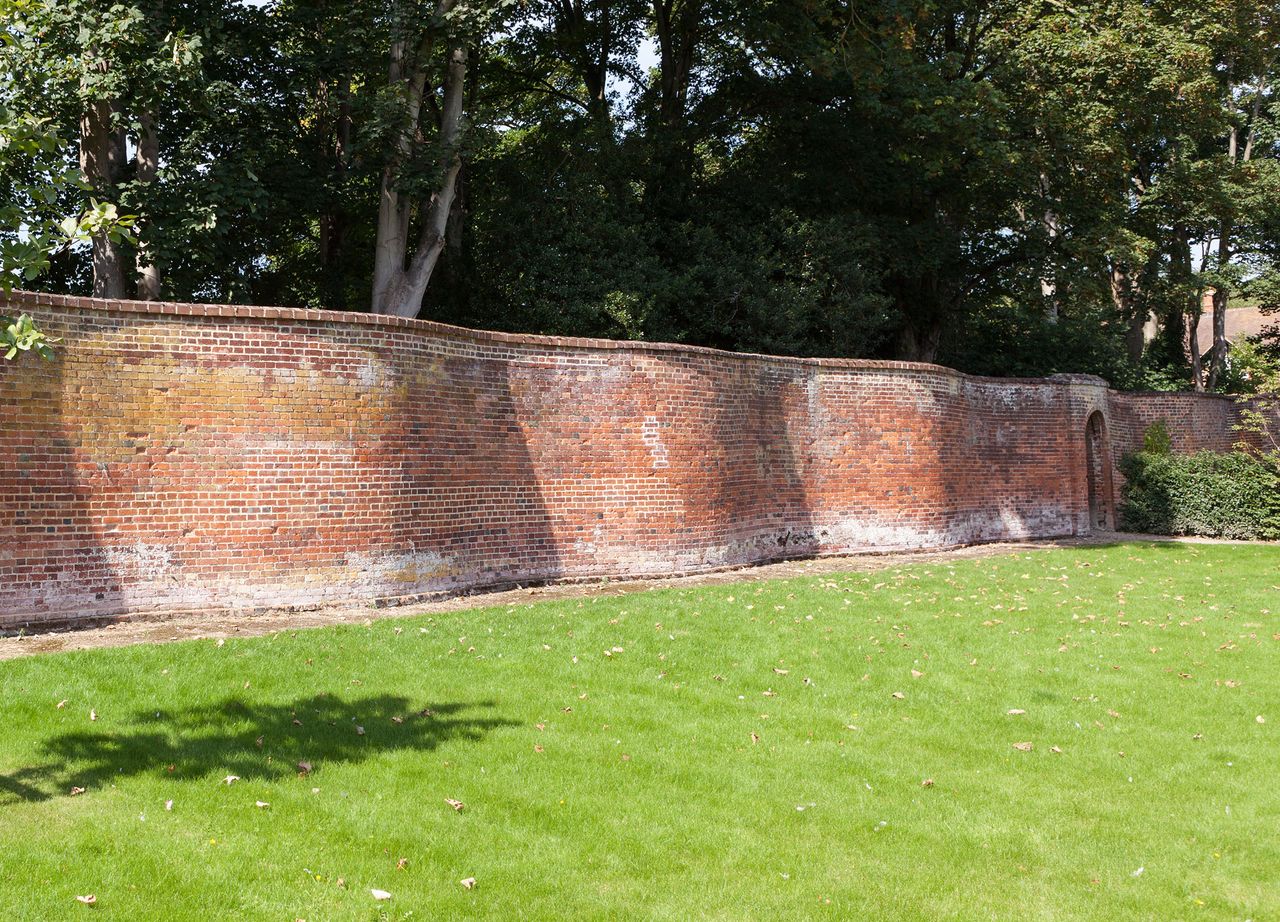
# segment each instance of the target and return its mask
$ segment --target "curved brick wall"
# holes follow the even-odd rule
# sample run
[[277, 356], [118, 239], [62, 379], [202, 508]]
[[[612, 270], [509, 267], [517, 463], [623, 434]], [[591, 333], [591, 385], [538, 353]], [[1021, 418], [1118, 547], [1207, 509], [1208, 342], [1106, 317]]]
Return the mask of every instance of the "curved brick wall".
[[[59, 361], [0, 368], [0, 401], [21, 406], [23, 424], [0, 432], [0, 626], [153, 608], [298, 605], [404, 596], [556, 578], [688, 572], [789, 556], [948, 546], [991, 540], [1081, 534], [1090, 528], [1084, 436], [1087, 416], [1100, 410], [1124, 444], [1140, 436], [1145, 398], [1110, 394], [1098, 378], [976, 379], [942, 367], [901, 363], [775, 358], [667, 345], [504, 335], [387, 318], [292, 309], [115, 302], [15, 293], [9, 309], [32, 311], [49, 333], [62, 337]], [[1167, 405], [1176, 432], [1183, 417], [1215, 430], [1182, 435], [1188, 447], [1221, 442], [1230, 406], [1191, 397]]]

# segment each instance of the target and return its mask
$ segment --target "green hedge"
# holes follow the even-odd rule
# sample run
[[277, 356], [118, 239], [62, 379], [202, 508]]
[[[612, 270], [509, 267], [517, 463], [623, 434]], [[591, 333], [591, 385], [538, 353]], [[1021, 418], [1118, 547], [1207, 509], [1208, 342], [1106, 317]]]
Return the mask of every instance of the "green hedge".
[[1280, 539], [1280, 474], [1273, 462], [1245, 452], [1219, 453], [1204, 451], [1189, 455], [1142, 451], [1126, 456], [1119, 465], [1126, 479], [1120, 512], [1120, 527], [1125, 530], [1154, 534], [1211, 536], [1238, 539]]

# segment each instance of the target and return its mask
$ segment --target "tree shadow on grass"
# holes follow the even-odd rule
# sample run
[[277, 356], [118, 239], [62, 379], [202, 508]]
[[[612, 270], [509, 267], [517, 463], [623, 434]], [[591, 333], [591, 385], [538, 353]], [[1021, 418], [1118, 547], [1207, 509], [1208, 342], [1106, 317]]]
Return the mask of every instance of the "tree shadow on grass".
[[283, 704], [257, 704], [234, 697], [217, 703], [172, 711], [137, 712], [123, 728], [68, 732], [51, 737], [44, 745], [47, 762], [0, 775], [0, 806], [17, 801], [37, 801], [69, 795], [75, 787], [89, 791], [124, 778], [141, 775], [187, 780], [209, 776], [235, 775], [244, 780], [274, 780], [321, 770], [326, 764], [359, 762], [388, 751], [429, 752], [448, 740], [477, 742], [492, 730], [516, 722], [485, 714], [493, 709], [493, 702], [415, 704], [400, 696], [382, 695], [346, 700], [324, 693]]

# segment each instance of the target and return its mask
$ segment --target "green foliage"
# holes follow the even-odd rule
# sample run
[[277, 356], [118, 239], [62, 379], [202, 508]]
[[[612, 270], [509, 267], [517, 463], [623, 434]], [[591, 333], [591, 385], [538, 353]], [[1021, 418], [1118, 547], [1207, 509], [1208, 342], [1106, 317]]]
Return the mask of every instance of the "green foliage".
[[1145, 451], [1127, 455], [1119, 465], [1126, 479], [1120, 512], [1121, 528], [1141, 533], [1269, 540], [1280, 538], [1280, 477], [1274, 462], [1248, 452], [1217, 453], [1205, 451], [1190, 455], [1149, 453]]
[[[112, 136], [132, 150], [149, 118], [160, 149], [158, 176], [145, 180], [131, 160], [91, 194], [138, 218], [122, 253], [158, 266], [166, 297], [367, 309], [383, 173], [400, 193], [428, 201], [442, 180], [440, 152], [433, 140], [442, 100], [439, 43], [462, 38], [471, 50], [458, 193], [423, 311], [435, 319], [513, 330], [674, 340], [739, 349], [939, 360], [988, 375], [1096, 372], [1118, 386], [1171, 390], [1206, 384], [1192, 377], [1184, 334], [1208, 285], [1274, 302], [1280, 287], [1280, 23], [1262, 5], [1234, 0], [1081, 0], [1067, 7], [1028, 0], [829, 3], [613, 0], [427, 3], [423, 0], [246, 3], [64, 0], [13, 0], [1, 34], [0, 101], [69, 140], [92, 103], [110, 103]], [[396, 151], [406, 87], [386, 78], [392, 48], [423, 55], [426, 115], [408, 153]], [[75, 145], [58, 141], [45, 153], [69, 181], [46, 203], [59, 217], [93, 210], [77, 176]], [[85, 292], [91, 273], [86, 246], [68, 245], [42, 264], [48, 287]], [[44, 182], [13, 201], [0, 247], [20, 248]], [[1142, 326], [1154, 315], [1161, 333], [1143, 356]], [[1228, 368], [1214, 386], [1240, 387]]]
[[1142, 452], [1149, 455], [1168, 455], [1172, 453], [1172, 438], [1166, 421], [1162, 419], [1149, 425], [1143, 433]]
[[1125, 355], [1123, 324], [1103, 305], [1082, 305], [1051, 320], [1040, 304], [1004, 300], [982, 307], [952, 321], [949, 336], [938, 357], [941, 362], [977, 374], [1030, 377], [1062, 373], [1089, 373], [1101, 376], [1113, 386], [1123, 388], [1135, 387], [1140, 379]]
[[1280, 392], [1280, 358], [1275, 351], [1252, 339], [1243, 339], [1231, 345], [1222, 382], [1222, 389], [1224, 393], [1244, 395], [1273, 394]]
[[82, 188], [78, 172], [63, 161], [64, 142], [47, 121], [26, 113], [16, 113], [0, 105], [0, 190], [4, 196], [0, 203], [0, 291], [8, 292], [17, 283], [34, 281], [49, 269], [51, 257], [91, 238], [95, 233], [107, 233], [119, 240], [129, 239], [132, 218], [120, 215], [112, 204], [91, 199], [83, 210], [67, 216], [65, 206], [67, 194]]
[[6, 361], [14, 360], [20, 353], [33, 352], [48, 361], [54, 357], [51, 344], [57, 342], [57, 338], [49, 338], [35, 326], [31, 317], [24, 313], [15, 319], [0, 316], [0, 351]]

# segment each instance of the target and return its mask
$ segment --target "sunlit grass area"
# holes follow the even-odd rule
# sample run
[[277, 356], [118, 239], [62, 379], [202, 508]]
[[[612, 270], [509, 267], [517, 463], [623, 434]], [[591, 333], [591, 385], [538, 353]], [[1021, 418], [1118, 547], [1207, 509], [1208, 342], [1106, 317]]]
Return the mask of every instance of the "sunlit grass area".
[[655, 591], [419, 616], [222, 642], [212, 640], [35, 657], [0, 664], [0, 919], [533, 919], [1266, 919], [1280, 917], [1280, 743], [1280, 548], [1162, 544], [1047, 551], [865, 573]]

